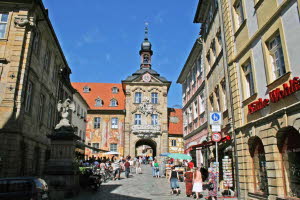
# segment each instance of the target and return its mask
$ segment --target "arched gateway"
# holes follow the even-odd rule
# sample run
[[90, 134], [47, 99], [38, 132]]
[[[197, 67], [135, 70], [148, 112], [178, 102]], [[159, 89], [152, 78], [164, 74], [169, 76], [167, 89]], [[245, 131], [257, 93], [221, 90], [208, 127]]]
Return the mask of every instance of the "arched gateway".
[[157, 145], [156, 142], [151, 139], [139, 139], [135, 144], [135, 156], [140, 156], [140, 153], [138, 152], [138, 148], [143, 146], [148, 147], [152, 148], [151, 149], [151, 151], [147, 151], [147, 147], [146, 149], [142, 149], [145, 150], [141, 153], [144, 155], [148, 155], [150, 153], [151, 156], [155, 157], [157, 155], [156, 152]]
[[148, 145], [152, 148], [156, 155], [168, 151], [168, 119], [167, 96], [171, 82], [167, 80], [158, 73], [152, 69], [151, 58], [153, 52], [151, 48], [152, 46], [147, 37], [148, 29], [146, 26], [145, 33], [145, 38], [141, 45], [141, 50], [139, 51], [141, 63], [139, 69], [125, 80], [122, 81], [123, 88], [125, 92], [126, 98], [125, 135], [124, 155], [136, 156], [136, 146], [142, 144]]

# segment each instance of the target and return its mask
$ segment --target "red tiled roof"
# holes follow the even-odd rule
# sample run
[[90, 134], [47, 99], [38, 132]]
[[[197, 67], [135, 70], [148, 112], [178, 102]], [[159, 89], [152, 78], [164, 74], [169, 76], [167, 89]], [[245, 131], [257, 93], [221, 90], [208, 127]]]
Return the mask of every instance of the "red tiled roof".
[[[90, 83], [72, 82], [72, 86], [79, 92], [86, 101], [88, 104], [91, 110], [124, 110], [125, 108], [125, 96], [122, 88], [122, 84], [118, 83]], [[100, 108], [95, 106], [97, 97], [101, 99], [103, 104]], [[116, 107], [112, 107], [110, 106], [110, 102], [113, 98], [117, 100], [117, 105]], [[90, 92], [86, 93], [82, 91], [86, 85], [90, 88]], [[117, 92], [119, 93], [112, 93], [112, 89], [113, 87], [117, 87], [119, 91]]]
[[[183, 116], [182, 109], [169, 108], [169, 112], [168, 129], [168, 133], [170, 134], [183, 135]], [[178, 119], [177, 123], [171, 122], [174, 120], [169, 120], [173, 117], [177, 117]]]

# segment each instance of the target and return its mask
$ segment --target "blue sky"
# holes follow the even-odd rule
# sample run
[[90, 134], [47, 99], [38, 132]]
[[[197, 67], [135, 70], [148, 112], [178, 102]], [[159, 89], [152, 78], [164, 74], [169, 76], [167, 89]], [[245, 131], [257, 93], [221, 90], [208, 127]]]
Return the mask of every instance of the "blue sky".
[[169, 91], [168, 106], [181, 105], [181, 86], [176, 82], [180, 72], [199, 33], [199, 24], [194, 24], [193, 20], [198, 0], [154, 0], [148, 1], [134, 0], [43, 0], [45, 7], [49, 9], [49, 15], [56, 33], [68, 62], [72, 70], [71, 81], [76, 82], [96, 82], [119, 83], [139, 68], [140, 60], [139, 55], [140, 45], [144, 38], [144, 30], [145, 22], [149, 22], [149, 40], [152, 44], [152, 48], [154, 52], [152, 59], [152, 68], [172, 82], [172, 85]]

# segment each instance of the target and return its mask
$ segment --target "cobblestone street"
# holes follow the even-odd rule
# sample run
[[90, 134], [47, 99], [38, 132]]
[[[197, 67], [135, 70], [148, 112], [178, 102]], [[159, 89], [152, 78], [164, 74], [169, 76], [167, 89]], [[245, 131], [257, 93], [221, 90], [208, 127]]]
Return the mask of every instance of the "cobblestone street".
[[[72, 200], [87, 200], [85, 199], [94, 200], [147, 200], [149, 199], [164, 200], [177, 199], [175, 200], [188, 199], [193, 199], [186, 197], [185, 192], [185, 186], [183, 182], [178, 183], [180, 184], [181, 194], [178, 196], [170, 194], [170, 187], [168, 181], [164, 178], [153, 178], [151, 172], [151, 168], [148, 166], [142, 166], [143, 174], [134, 174], [128, 179], [124, 178], [124, 173], [121, 174], [121, 180], [110, 181], [101, 185], [100, 191], [96, 193], [92, 193], [91, 191], [81, 191], [80, 195]], [[205, 198], [208, 193], [204, 192]]]

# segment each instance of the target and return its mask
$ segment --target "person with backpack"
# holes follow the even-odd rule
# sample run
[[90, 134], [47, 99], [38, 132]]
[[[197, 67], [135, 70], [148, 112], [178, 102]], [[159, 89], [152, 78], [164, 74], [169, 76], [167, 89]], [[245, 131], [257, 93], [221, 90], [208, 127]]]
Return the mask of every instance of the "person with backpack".
[[155, 173], [155, 177], [158, 178], [159, 178], [159, 165], [156, 159], [154, 162]]

